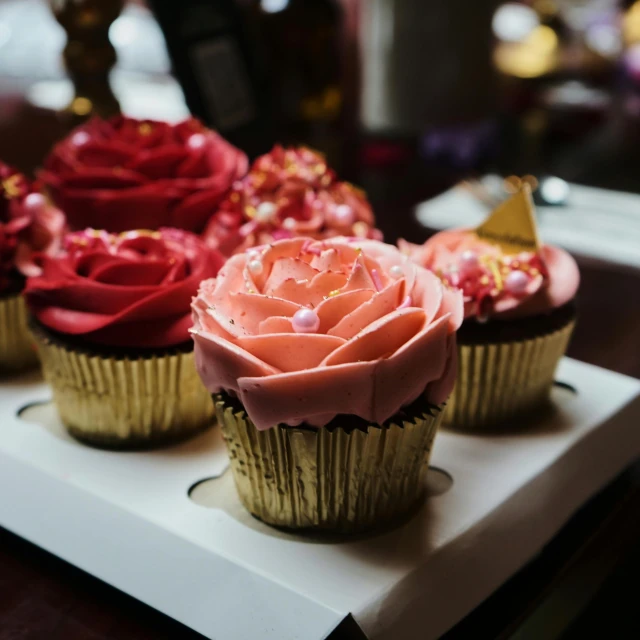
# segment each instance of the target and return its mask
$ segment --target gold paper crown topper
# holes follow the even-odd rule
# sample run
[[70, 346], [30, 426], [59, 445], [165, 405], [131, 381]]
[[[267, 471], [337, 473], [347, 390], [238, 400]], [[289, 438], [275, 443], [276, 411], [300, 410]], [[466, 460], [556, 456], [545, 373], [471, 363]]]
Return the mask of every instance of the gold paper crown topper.
[[475, 234], [482, 240], [500, 247], [505, 254], [517, 254], [521, 252], [537, 252], [541, 245], [538, 235], [531, 192], [531, 188], [527, 183], [523, 183], [522, 188], [507, 200], [499, 205], [480, 226], [475, 229]]

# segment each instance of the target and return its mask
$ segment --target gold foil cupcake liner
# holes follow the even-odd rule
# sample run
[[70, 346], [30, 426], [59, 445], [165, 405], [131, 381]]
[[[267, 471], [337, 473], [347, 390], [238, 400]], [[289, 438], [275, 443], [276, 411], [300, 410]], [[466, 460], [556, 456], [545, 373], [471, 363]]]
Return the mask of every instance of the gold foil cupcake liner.
[[38, 358], [34, 343], [27, 327], [27, 309], [23, 298], [20, 294], [0, 299], [0, 373], [9, 373], [28, 369], [37, 366]]
[[458, 344], [458, 375], [454, 390], [446, 405], [443, 423], [458, 430], [515, 429], [519, 427], [518, 417], [543, 406], [547, 403], [559, 360], [565, 353], [575, 323], [572, 321], [558, 331], [520, 341], [471, 345]]
[[370, 425], [367, 430], [317, 429], [279, 426], [259, 432], [244, 411], [235, 410], [220, 396], [214, 396], [217, 415], [228, 450], [237, 491], [245, 507], [255, 516], [268, 524], [285, 528], [353, 533], [386, 523], [410, 511], [421, 498], [424, 488], [421, 476], [426, 471], [434, 438], [442, 416], [441, 408], [432, 408], [433, 415], [425, 413], [401, 424]]
[[103, 357], [62, 347], [35, 330], [35, 335], [42, 362], [45, 378], [52, 388], [54, 401], [62, 421], [73, 436], [90, 444], [112, 448], [136, 448], [182, 439], [211, 425], [214, 418], [213, 404], [196, 371], [193, 352], [134, 358]]

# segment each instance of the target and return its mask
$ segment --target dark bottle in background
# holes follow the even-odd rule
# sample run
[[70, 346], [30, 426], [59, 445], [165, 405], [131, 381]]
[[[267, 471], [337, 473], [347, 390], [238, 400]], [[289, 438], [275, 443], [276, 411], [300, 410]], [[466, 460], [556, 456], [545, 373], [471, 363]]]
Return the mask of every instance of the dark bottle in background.
[[331, 165], [339, 164], [343, 105], [343, 70], [341, 50], [342, 44], [343, 12], [339, 0], [249, 0], [247, 14], [254, 25], [270, 86], [269, 98], [278, 140], [286, 144], [307, 144], [327, 154]]
[[164, 33], [174, 72], [183, 89], [187, 103], [192, 113], [252, 156], [265, 152], [273, 145], [274, 137], [269, 98], [270, 85], [267, 73], [260, 63], [261, 59], [241, 4], [235, 0], [148, 0], [150, 5]]

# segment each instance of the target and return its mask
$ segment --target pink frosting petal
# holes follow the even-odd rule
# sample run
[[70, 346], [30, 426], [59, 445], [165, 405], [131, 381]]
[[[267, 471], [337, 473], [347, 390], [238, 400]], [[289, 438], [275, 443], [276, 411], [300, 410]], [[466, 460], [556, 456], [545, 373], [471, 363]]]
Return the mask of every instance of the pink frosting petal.
[[223, 307], [225, 313], [218, 316], [222, 322], [233, 320], [237, 331], [230, 331], [236, 335], [245, 335], [258, 334], [260, 330], [260, 323], [272, 316], [293, 316], [301, 305], [280, 298], [244, 293], [233, 293], [228, 295], [228, 306]]
[[407, 308], [392, 313], [374, 322], [330, 355], [321, 364], [325, 366], [333, 366], [355, 361], [368, 361], [390, 356], [420, 331], [424, 327], [425, 319], [425, 314], [422, 309], [414, 308]]
[[293, 333], [294, 331], [291, 318], [282, 316], [272, 316], [259, 323], [259, 335], [277, 333]]
[[319, 271], [334, 271], [338, 272], [342, 270], [342, 262], [338, 252], [335, 248], [331, 248], [324, 251], [318, 256], [314, 256], [310, 264], [315, 269]]
[[278, 288], [284, 283], [289, 280], [300, 281], [310, 281], [319, 272], [307, 263], [297, 258], [284, 258], [277, 261], [274, 265], [265, 284], [261, 288], [263, 293], [267, 295], [273, 294], [277, 295]]
[[327, 356], [345, 343], [343, 339], [332, 336], [317, 334], [276, 334], [244, 337], [237, 340], [237, 345], [251, 353], [266, 363], [284, 372], [300, 371], [318, 366]]
[[351, 414], [360, 416], [366, 419], [372, 419], [374, 381], [377, 362], [355, 362], [333, 367], [323, 367], [309, 370], [264, 377], [245, 376], [237, 381], [239, 388], [238, 394], [247, 412], [258, 429], [264, 430], [280, 423], [302, 420], [312, 425], [321, 426], [338, 414]]
[[445, 402], [448, 398], [457, 376], [458, 364], [456, 340], [454, 335], [449, 335], [447, 339], [447, 346], [445, 358], [445, 369], [441, 376], [435, 378], [428, 383], [425, 393], [426, 397], [434, 404], [439, 405]]
[[343, 274], [332, 272], [323, 272], [318, 274], [310, 281], [298, 281], [291, 279], [282, 282], [272, 293], [280, 298], [293, 300], [300, 305], [315, 307], [319, 305], [331, 292], [339, 290], [344, 286], [346, 278]]
[[346, 316], [363, 304], [372, 298], [376, 294], [371, 290], [354, 290], [329, 297], [321, 302], [316, 308], [316, 312], [320, 319], [319, 333], [329, 333], [332, 328]]
[[382, 291], [377, 293], [368, 301], [363, 303], [353, 311], [347, 315], [332, 328], [328, 332], [329, 334], [348, 339], [352, 338], [374, 322], [389, 314], [399, 306], [404, 285], [404, 280], [398, 280]]
[[[444, 374], [447, 358], [448, 316], [444, 316], [433, 324], [427, 325], [418, 333], [388, 358], [380, 361], [377, 371], [374, 395], [376, 401], [375, 420], [384, 421], [393, 415], [396, 410], [395, 406], [398, 396], [402, 397], [403, 404], [407, 404], [416, 399], [428, 384], [441, 378]], [[439, 403], [444, 400], [429, 395], [429, 400]], [[450, 386], [447, 390], [447, 396], [450, 392]], [[415, 364], [420, 363], [419, 368]]]
[[444, 287], [434, 288], [438, 279], [434, 274], [424, 269], [419, 269], [416, 276], [414, 287], [410, 294], [415, 305], [423, 308], [427, 316], [427, 321], [430, 322], [434, 320], [438, 312], [441, 308], [444, 295]]
[[270, 376], [279, 373], [277, 369], [269, 365], [240, 347], [221, 337], [209, 333], [199, 332], [194, 332], [193, 337], [196, 347], [196, 366], [206, 388], [213, 393], [223, 390], [234, 390], [238, 388], [238, 379], [245, 376], [258, 377]]
[[370, 289], [374, 291], [377, 290], [374, 282], [365, 264], [365, 262], [362, 256], [358, 255], [348, 280], [342, 289], [344, 291], [348, 291], [360, 289]]

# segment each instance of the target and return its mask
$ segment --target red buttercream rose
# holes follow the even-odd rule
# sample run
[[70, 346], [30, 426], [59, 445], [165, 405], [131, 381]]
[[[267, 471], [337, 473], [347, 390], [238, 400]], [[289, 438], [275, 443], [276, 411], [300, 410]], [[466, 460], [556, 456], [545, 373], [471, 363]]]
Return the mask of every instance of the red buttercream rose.
[[338, 181], [334, 172], [329, 168], [321, 155], [307, 148], [284, 148], [277, 145], [271, 152], [256, 159], [248, 175], [236, 184], [209, 223], [205, 232], [206, 242], [228, 255], [278, 240], [300, 236], [322, 239], [337, 236], [354, 236], [381, 240], [382, 234], [375, 226], [375, 219], [370, 205], [364, 193], [349, 183]]
[[25, 292], [29, 308], [39, 322], [50, 329], [63, 334], [80, 336], [88, 342], [117, 347], [170, 347], [188, 341], [191, 324], [190, 303], [201, 281], [216, 275], [224, 260], [218, 252], [208, 247], [195, 235], [181, 230], [165, 228], [158, 231], [131, 231], [116, 235], [101, 231], [87, 230], [66, 235], [63, 252], [56, 257], [45, 256], [42, 260], [42, 275], [28, 279]]
[[133, 229], [157, 229], [166, 225], [199, 233], [233, 182], [246, 174], [248, 166], [246, 155], [193, 118], [176, 125], [152, 121], [141, 121], [121, 116], [107, 121], [95, 119], [77, 129], [55, 147], [47, 159], [40, 177], [54, 200], [65, 212], [73, 229], [96, 228], [117, 232]]
[[49, 204], [41, 194], [35, 193], [25, 176], [5, 164], [0, 163], [0, 291], [8, 288], [17, 274], [26, 276], [39, 274], [39, 268], [35, 261], [37, 255], [42, 252], [53, 254], [60, 248], [61, 239], [65, 230], [65, 218], [61, 211]]

